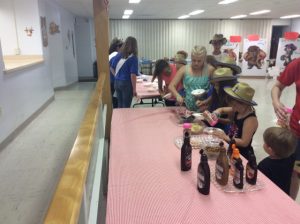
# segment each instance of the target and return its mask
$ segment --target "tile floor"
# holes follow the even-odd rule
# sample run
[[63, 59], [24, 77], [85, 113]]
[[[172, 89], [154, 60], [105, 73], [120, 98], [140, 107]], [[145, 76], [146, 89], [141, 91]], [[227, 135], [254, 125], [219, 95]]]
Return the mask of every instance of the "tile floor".
[[96, 83], [78, 83], [64, 90], [55, 91], [55, 100], [32, 122], [5, 148], [0, 151], [0, 224], [36, 224], [41, 223], [51, 199], [53, 192], [58, 181], [76, 137], [79, 126], [84, 114], [91, 92]]
[[[48, 106], [42, 113], [19, 134], [15, 140], [4, 149], [0, 151], [0, 223], [11, 224], [34, 224], [41, 223], [60, 175], [73, 144], [91, 92], [95, 85], [94, 83], [79, 83], [65, 90], [56, 91], [55, 96], [55, 101]], [[249, 84], [256, 89], [255, 99], [259, 106], [256, 107], [259, 123], [259, 127], [255, 135], [253, 143], [258, 160], [263, 159], [266, 155], [262, 148], [262, 133], [268, 127], [274, 125], [276, 118], [272, 107], [270, 93], [274, 81], [265, 79], [256, 80], [252, 79], [241, 79]], [[293, 106], [295, 98], [295, 87], [293, 86], [286, 89], [282, 96], [282, 101], [288, 106]], [[300, 195], [297, 200], [300, 205]]]

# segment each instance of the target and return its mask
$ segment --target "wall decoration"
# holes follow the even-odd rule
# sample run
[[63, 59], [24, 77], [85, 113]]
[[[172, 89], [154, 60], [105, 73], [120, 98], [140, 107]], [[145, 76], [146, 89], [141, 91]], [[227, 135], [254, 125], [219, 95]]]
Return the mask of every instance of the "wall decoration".
[[281, 71], [283, 71], [286, 66], [293, 60], [300, 57], [300, 41], [299, 37], [298, 39], [291, 40], [283, 38], [280, 38], [279, 41], [277, 53], [276, 62], [276, 67], [278, 67], [281, 73]]
[[33, 33], [34, 30], [31, 26], [30, 28], [26, 27], [24, 31], [26, 32], [27, 36], [31, 37]]
[[46, 17], [42, 17], [41, 15], [40, 19], [41, 25], [42, 41], [44, 47], [47, 47], [48, 45], [48, 39], [47, 32], [46, 21]]
[[227, 41], [225, 45], [223, 45], [221, 51], [222, 49], [222, 52], [232, 58], [236, 61], [236, 64], [238, 64], [239, 48], [239, 43], [235, 43], [233, 42]]
[[59, 27], [60, 26], [55, 23], [56, 22], [51, 22], [49, 26], [50, 34], [53, 35], [57, 33], [60, 33]]
[[244, 39], [244, 43], [242, 69], [242, 74], [244, 75], [265, 76], [266, 74], [266, 66], [267, 66], [265, 62], [267, 56], [266, 51], [266, 40], [264, 39], [254, 40]]

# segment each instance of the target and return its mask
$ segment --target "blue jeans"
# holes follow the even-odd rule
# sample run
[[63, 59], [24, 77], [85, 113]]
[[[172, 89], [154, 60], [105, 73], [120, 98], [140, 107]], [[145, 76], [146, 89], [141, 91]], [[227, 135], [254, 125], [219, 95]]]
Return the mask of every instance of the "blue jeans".
[[131, 80], [126, 81], [120, 80], [115, 80], [115, 90], [117, 94], [118, 106], [118, 108], [130, 108], [133, 96], [133, 91], [132, 87]]

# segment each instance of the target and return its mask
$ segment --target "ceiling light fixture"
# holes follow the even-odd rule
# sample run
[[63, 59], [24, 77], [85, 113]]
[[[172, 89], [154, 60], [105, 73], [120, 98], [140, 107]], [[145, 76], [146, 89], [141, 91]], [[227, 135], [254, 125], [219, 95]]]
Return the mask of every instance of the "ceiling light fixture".
[[271, 10], [262, 10], [258, 11], [250, 13], [250, 15], [256, 15], [265, 14], [271, 12]]
[[238, 19], [247, 17], [247, 15], [236, 15], [238, 16], [233, 16], [229, 18], [231, 19]]
[[281, 19], [285, 19], [296, 18], [300, 17], [300, 15], [286, 15], [288, 16], [283, 16], [279, 18]]
[[204, 12], [204, 10], [198, 10], [194, 11], [188, 14], [191, 16], [199, 14]]
[[122, 19], [129, 19], [130, 15], [124, 15], [123, 14]]
[[131, 15], [133, 12], [133, 10], [129, 10], [127, 9], [125, 10], [124, 11], [124, 15]]
[[129, 3], [133, 4], [137, 4], [140, 3], [141, 0], [129, 0]]
[[188, 15], [183, 15], [179, 17], [177, 18], [179, 19], [185, 19], [191, 17]]
[[235, 2], [239, 0], [224, 0], [218, 3], [219, 4], [230, 4]]

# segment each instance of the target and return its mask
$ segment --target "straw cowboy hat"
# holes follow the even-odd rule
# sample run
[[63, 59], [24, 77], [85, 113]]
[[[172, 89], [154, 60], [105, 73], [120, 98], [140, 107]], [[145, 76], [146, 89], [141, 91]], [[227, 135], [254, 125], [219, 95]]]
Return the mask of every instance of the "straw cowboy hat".
[[234, 75], [239, 74], [240, 74], [242, 70], [241, 70], [240, 66], [236, 65], [236, 61], [231, 57], [228, 56], [221, 59], [223, 60], [220, 62], [218, 62], [217, 60], [216, 65], [220, 67], [225, 67], [229, 68], [233, 70]]
[[223, 34], [215, 34], [212, 40], [210, 40], [209, 44], [212, 44], [217, 42], [221, 42], [223, 45], [226, 44], [227, 40], [224, 36], [223, 38]]
[[230, 87], [224, 88], [224, 90], [228, 95], [236, 100], [252, 106], [256, 106], [257, 104], [256, 102], [252, 100], [255, 92], [255, 90], [246, 83], [238, 83], [233, 87], [232, 88]]
[[229, 68], [233, 71], [233, 75], [236, 75], [241, 73], [241, 69], [237, 64], [236, 66], [236, 61], [231, 57], [228, 56], [223, 58], [221, 62], [216, 60], [213, 55], [208, 55], [207, 58], [207, 63], [212, 65], [212, 66], [216, 68], [218, 67], [222, 67]]
[[221, 81], [232, 80], [237, 79], [237, 77], [233, 75], [233, 71], [229, 68], [224, 67], [222, 68], [218, 68], [214, 71], [212, 76], [210, 80], [212, 82], [217, 82]]

